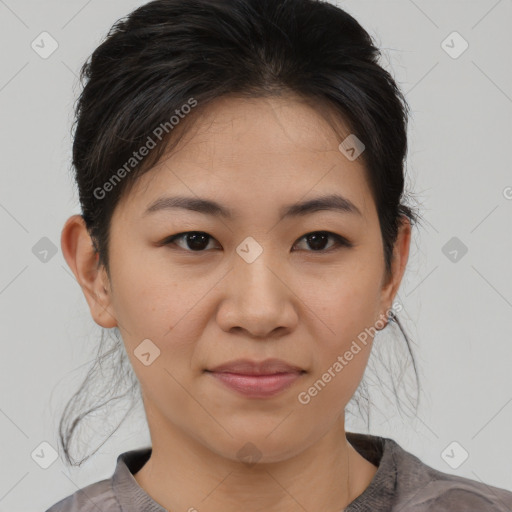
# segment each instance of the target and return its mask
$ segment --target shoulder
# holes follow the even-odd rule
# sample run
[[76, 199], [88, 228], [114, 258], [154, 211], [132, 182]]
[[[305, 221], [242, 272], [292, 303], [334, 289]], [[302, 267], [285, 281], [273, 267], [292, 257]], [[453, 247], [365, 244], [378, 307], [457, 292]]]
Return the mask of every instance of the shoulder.
[[422, 462], [419, 458], [408, 452], [392, 441], [393, 455], [396, 465], [396, 500], [395, 504], [398, 510], [402, 508], [412, 512], [421, 512], [429, 510], [436, 510], [436, 512], [512, 512], [512, 492], [485, 483], [460, 476], [447, 473], [435, 469]]
[[117, 457], [117, 462], [112, 476], [88, 485], [80, 489], [51, 506], [46, 512], [121, 512], [125, 510], [156, 510], [160, 511], [160, 507], [139, 487], [133, 476], [145, 463], [151, 455], [151, 447], [145, 447], [122, 453]]
[[99, 509], [102, 512], [121, 512], [121, 508], [115, 496], [112, 486], [112, 478], [108, 478], [91, 484], [64, 498], [50, 507], [46, 512], [98, 512]]
[[437, 475], [432, 475], [432, 479], [414, 492], [405, 495], [401, 501], [412, 512], [417, 512], [429, 510], [435, 510], [439, 512], [492, 512], [510, 512], [512, 508], [512, 492], [463, 477], [456, 477], [439, 472]]

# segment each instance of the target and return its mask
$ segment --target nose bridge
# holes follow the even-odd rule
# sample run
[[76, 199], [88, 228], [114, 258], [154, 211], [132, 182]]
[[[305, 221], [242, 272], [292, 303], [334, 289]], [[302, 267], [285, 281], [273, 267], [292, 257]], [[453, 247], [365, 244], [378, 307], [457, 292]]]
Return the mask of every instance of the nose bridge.
[[282, 284], [275, 274], [276, 261], [270, 250], [256, 247], [249, 242], [240, 244], [237, 250], [237, 257], [235, 260], [235, 265], [233, 278], [238, 286], [242, 288], [242, 294], [241, 299], [247, 298], [251, 301], [264, 302], [259, 304], [260, 308], [266, 302], [272, 302], [277, 299], [277, 296], [281, 296], [282, 292], [281, 288]]
[[237, 249], [237, 254], [234, 260], [234, 267], [230, 277], [229, 315], [231, 327], [240, 327], [250, 332], [254, 335], [265, 336], [278, 327], [290, 327], [289, 323], [293, 322], [293, 308], [290, 304], [286, 292], [287, 288], [284, 284], [285, 279], [278, 276], [280, 266], [276, 263], [275, 258], [271, 251], [257, 245], [250, 239], [245, 246], [243, 242]]

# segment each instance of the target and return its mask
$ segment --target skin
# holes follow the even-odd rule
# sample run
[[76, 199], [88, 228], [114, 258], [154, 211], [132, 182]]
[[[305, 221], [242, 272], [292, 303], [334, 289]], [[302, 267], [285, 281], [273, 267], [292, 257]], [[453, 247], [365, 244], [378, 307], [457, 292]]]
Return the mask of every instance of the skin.
[[[76, 214], [67, 220], [61, 238], [62, 251], [83, 291], [95, 322], [106, 329], [118, 326], [141, 387], [153, 447], [152, 456], [134, 478], [143, 489], [168, 510], [239, 511], [242, 503], [246, 511], [339, 511], [367, 489], [377, 469], [346, 441], [344, 410], [361, 381], [371, 350], [372, 336], [359, 352], [307, 405], [298, 402], [298, 394], [309, 389], [365, 329], [377, 325], [391, 307], [408, 261], [411, 227], [405, 218], [395, 244], [391, 276], [386, 275], [378, 217], [361, 158], [350, 162], [339, 150], [340, 137], [314, 107], [293, 96], [254, 99], [222, 98], [209, 106], [178, 146], [145, 175], [115, 209], [112, 220], [110, 247], [111, 280], [100, 267], [82, 218]], [[262, 359], [276, 357], [307, 370], [293, 385], [272, 398], [258, 399], [243, 397], [203, 371], [236, 358]], [[164, 210], [143, 216], [146, 207], [162, 195], [179, 195], [214, 199], [237, 214], [232, 221], [182, 209]], [[350, 199], [362, 211], [362, 216], [330, 210], [279, 220], [280, 207], [335, 191]], [[209, 234], [200, 253], [185, 236], [171, 245], [158, 245], [168, 236], [189, 231], [200, 231]], [[248, 235], [254, 238], [264, 250], [254, 262], [248, 264], [235, 250]], [[160, 349], [160, 355], [146, 367], [133, 352], [144, 339], [149, 339]], [[316, 231], [327, 231], [346, 237], [354, 247], [338, 246], [334, 237], [316, 246], [303, 236]], [[249, 441], [256, 447], [261, 458], [256, 464], [245, 464], [236, 454]]]

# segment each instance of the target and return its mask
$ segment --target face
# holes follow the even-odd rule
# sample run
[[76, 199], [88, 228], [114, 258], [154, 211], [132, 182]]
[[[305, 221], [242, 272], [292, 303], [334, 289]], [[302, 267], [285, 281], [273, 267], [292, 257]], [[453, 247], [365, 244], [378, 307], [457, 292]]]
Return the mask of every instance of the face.
[[[209, 107], [176, 148], [143, 177], [115, 209], [111, 226], [110, 251], [111, 282], [100, 273], [90, 286], [98, 291], [98, 301], [87, 296], [94, 320], [105, 327], [118, 326], [141, 387], [153, 443], [165, 441], [165, 437], [179, 432], [209, 451], [236, 460], [247, 441], [256, 446], [263, 461], [277, 461], [290, 457], [315, 443], [344, 416], [344, 410], [362, 378], [371, 349], [372, 327], [381, 328], [401, 279], [409, 245], [408, 232], [400, 234], [392, 278], [387, 280], [378, 216], [361, 159], [350, 161], [339, 151], [340, 137], [314, 108], [294, 97], [245, 100], [225, 97]], [[277, 358], [301, 370], [281, 377], [234, 379], [246, 392], [235, 389], [208, 369], [239, 359], [260, 361]], [[345, 198], [345, 208], [307, 209], [286, 212], [292, 205], [335, 195]], [[192, 209], [160, 200], [178, 196], [215, 202], [230, 215], [221, 215], [216, 208]]]

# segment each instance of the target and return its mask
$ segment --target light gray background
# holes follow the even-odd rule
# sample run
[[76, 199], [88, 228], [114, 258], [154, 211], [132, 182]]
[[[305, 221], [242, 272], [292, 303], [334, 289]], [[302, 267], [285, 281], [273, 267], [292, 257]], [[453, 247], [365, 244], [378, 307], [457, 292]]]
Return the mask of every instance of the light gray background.
[[[383, 64], [393, 73], [405, 93], [412, 110], [409, 132], [408, 185], [417, 196], [427, 227], [415, 230], [409, 266], [398, 296], [406, 310], [400, 316], [413, 340], [424, 388], [417, 420], [402, 418], [388, 399], [375, 404], [384, 413], [372, 424], [371, 433], [391, 437], [432, 467], [511, 490], [512, 359], [512, 221], [512, 30], [512, 1], [353, 0], [337, 3], [357, 18], [383, 49]], [[150, 444], [141, 408], [95, 456], [79, 469], [69, 470], [59, 459], [43, 470], [30, 456], [43, 440], [57, 448], [57, 426], [63, 406], [82, 379], [99, 343], [100, 328], [92, 321], [85, 300], [60, 251], [60, 232], [67, 217], [80, 211], [70, 175], [72, 105], [79, 91], [76, 76], [83, 61], [101, 41], [114, 21], [144, 2], [122, 0], [56, 1], [0, 0], [0, 34], [2, 62], [0, 69], [1, 148], [0, 225], [2, 235], [0, 277], [0, 308], [2, 336], [0, 422], [0, 511], [42, 510], [83, 486], [112, 475], [118, 453]], [[48, 59], [42, 59], [30, 46], [41, 31], [48, 31], [60, 46]], [[469, 457], [458, 469], [451, 469], [440, 454], [455, 440], [469, 452]], [[440, 45], [455, 30], [469, 43], [469, 48], [455, 60]], [[42, 237], [48, 237], [58, 248], [56, 255], [43, 264], [31, 250]], [[441, 248], [455, 236], [469, 249], [457, 262], [450, 261]], [[356, 421], [353, 430], [365, 430]]]

